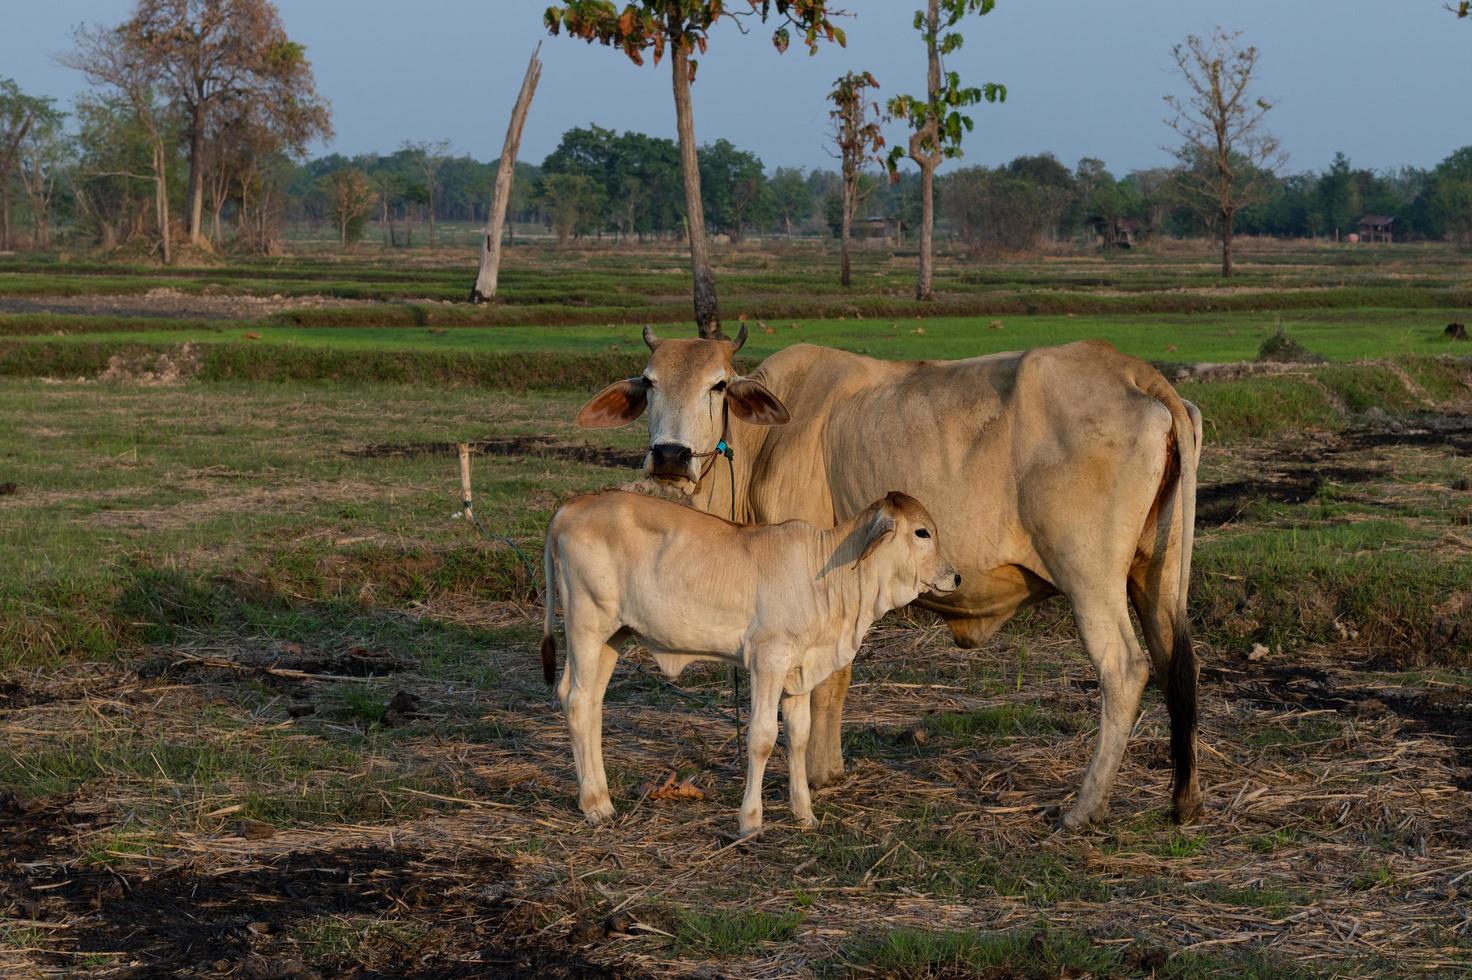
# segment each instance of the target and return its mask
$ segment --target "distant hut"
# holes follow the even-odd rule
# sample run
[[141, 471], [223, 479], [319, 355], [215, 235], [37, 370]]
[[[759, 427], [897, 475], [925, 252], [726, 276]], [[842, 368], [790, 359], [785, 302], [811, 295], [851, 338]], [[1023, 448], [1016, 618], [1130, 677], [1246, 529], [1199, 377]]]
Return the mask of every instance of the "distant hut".
[[898, 216], [870, 216], [860, 218], [855, 222], [854, 231], [855, 237], [881, 239], [898, 245], [904, 242], [904, 224]]
[[1360, 241], [1364, 243], [1393, 242], [1393, 224], [1396, 217], [1387, 215], [1367, 215], [1359, 220], [1358, 225]]
[[1131, 249], [1138, 244], [1143, 234], [1143, 224], [1135, 218], [1125, 216], [1112, 218], [1100, 216], [1091, 216], [1088, 222], [1105, 248]]

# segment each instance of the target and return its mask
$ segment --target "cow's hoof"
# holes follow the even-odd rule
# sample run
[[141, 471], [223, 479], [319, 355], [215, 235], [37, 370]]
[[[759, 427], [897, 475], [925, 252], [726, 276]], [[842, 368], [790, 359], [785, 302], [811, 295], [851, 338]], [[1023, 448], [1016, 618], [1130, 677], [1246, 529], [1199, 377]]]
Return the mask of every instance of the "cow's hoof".
[[1202, 802], [1199, 792], [1188, 796], [1176, 798], [1173, 802], [1171, 817], [1174, 822], [1181, 825], [1195, 824], [1200, 818], [1202, 810]]
[[1062, 824], [1064, 828], [1074, 831], [1082, 830], [1100, 818], [1101, 814], [1091, 810], [1075, 807], [1064, 814], [1062, 818]]
[[583, 812], [588, 822], [595, 826], [603, 823], [613, 818], [616, 812], [610, 801], [605, 800], [597, 804], [583, 807]]
[[817, 771], [810, 771], [809, 778], [809, 787], [813, 790], [818, 790], [835, 784], [846, 774], [842, 763], [833, 768]]
[[794, 815], [794, 823], [799, 829], [806, 830], [811, 830], [817, 828], [817, 819], [810, 813], [806, 815]]

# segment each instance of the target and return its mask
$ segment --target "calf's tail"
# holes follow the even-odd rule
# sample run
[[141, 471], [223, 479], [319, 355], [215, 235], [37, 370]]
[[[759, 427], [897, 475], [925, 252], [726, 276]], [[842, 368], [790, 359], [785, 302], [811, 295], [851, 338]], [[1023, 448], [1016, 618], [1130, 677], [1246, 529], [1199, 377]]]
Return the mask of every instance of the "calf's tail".
[[556, 585], [556, 558], [553, 533], [549, 530], [544, 548], [544, 578], [546, 585], [545, 590], [544, 631], [541, 647], [541, 658], [544, 680], [549, 687], [555, 682], [557, 646], [555, 636]]

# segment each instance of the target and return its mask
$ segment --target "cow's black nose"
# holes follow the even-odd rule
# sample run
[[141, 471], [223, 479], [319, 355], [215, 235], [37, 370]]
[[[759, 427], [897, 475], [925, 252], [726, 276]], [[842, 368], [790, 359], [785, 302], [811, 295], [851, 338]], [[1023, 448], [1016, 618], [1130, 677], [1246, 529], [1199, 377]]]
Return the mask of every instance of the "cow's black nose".
[[691, 448], [675, 444], [659, 444], [651, 447], [652, 468], [655, 473], [663, 472], [667, 473], [674, 472], [682, 473], [687, 471], [693, 455]]

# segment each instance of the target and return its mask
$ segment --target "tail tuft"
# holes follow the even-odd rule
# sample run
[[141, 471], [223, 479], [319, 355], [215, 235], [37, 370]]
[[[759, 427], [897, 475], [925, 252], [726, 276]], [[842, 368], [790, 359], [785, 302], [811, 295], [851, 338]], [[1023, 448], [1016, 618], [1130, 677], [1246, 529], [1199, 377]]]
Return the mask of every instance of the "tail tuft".
[[1169, 718], [1173, 781], [1174, 816], [1178, 822], [1188, 823], [1199, 814], [1200, 800], [1196, 777], [1196, 758], [1198, 665], [1187, 622], [1181, 621], [1176, 626], [1171, 659], [1166, 686], [1166, 699]]
[[554, 685], [555, 679], [557, 643], [554, 635], [548, 634], [543, 637], [541, 648], [541, 658], [544, 680], [548, 686]]

